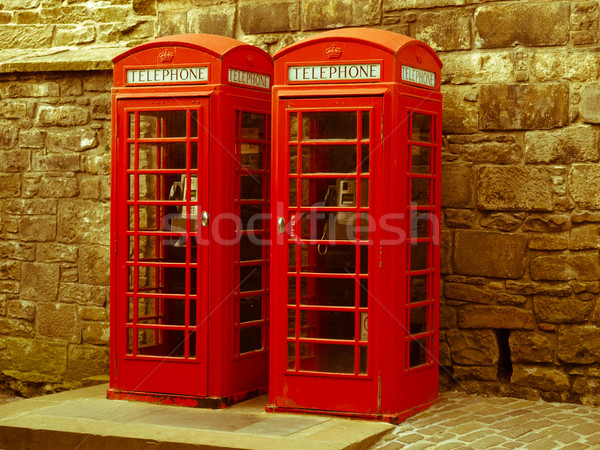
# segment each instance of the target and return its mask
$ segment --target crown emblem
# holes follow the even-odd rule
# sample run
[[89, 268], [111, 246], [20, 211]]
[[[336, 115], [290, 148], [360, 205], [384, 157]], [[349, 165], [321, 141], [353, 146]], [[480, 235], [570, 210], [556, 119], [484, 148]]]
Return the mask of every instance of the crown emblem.
[[174, 57], [174, 53], [172, 50], [166, 49], [165, 50], [161, 52], [158, 56], [161, 62], [163, 63], [167, 63], [172, 61]]
[[422, 63], [423, 61], [423, 57], [424, 57], [422, 52], [421, 51], [417, 51], [416, 54], [416, 58], [418, 63]]
[[248, 55], [247, 58], [248, 64], [251, 66], [255, 65], [254, 64], [254, 59], [255, 59], [253, 55]]
[[342, 49], [334, 44], [333, 44], [324, 51], [329, 59], [336, 59], [340, 57], [342, 53]]

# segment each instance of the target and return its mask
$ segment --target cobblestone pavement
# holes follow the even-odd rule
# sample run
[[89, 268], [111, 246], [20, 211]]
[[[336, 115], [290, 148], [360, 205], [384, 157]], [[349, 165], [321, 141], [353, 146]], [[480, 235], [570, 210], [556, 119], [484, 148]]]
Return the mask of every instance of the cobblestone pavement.
[[566, 449], [570, 450], [600, 448], [600, 408], [588, 407], [580, 405], [531, 401], [509, 398], [497, 398], [477, 396], [456, 392], [447, 392], [441, 394], [439, 403], [398, 425], [394, 432], [376, 445], [375, 449], [395, 450], [400, 449], [412, 450], [429, 449], [441, 450], [452, 449], [528, 449], [537, 450]]

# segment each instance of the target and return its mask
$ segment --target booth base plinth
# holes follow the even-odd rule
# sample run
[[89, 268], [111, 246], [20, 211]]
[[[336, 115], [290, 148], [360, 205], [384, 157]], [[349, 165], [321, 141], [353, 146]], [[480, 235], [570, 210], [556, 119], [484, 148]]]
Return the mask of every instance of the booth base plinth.
[[212, 409], [222, 409], [233, 405], [239, 402], [263, 395], [267, 392], [267, 387], [257, 389], [225, 397], [206, 397], [144, 392], [134, 391], [126, 391], [110, 388], [107, 391], [107, 398], [113, 400], [137, 401], [165, 405]]
[[305, 408], [281, 407], [273, 405], [266, 405], [265, 408], [268, 413], [292, 413], [313, 414], [335, 416], [345, 417], [357, 419], [381, 421], [393, 424], [398, 424], [410, 417], [428, 408], [438, 402], [438, 398], [433, 400], [403, 411], [398, 413], [388, 414], [345, 412], [346, 411], [335, 411], [311, 409]]

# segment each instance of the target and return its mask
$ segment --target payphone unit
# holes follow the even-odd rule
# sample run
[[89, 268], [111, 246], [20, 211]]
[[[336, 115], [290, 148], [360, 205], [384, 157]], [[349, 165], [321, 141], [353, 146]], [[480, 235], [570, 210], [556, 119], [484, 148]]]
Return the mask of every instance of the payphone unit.
[[273, 61], [265, 51], [229, 38], [196, 33], [157, 39], [124, 52], [114, 59], [112, 164], [111, 299], [111, 377], [108, 397], [134, 399], [194, 406], [220, 407], [267, 390], [268, 380], [268, 275], [269, 257], [267, 248], [270, 183], [270, 97]]
[[287, 47], [275, 54], [275, 85], [273, 89], [273, 199], [271, 294], [278, 301], [271, 303], [271, 350], [269, 410], [315, 412], [399, 420], [436, 401], [438, 390], [439, 235], [440, 195], [441, 127], [440, 60], [430, 47], [420, 41], [383, 30], [351, 28], [317, 34]]

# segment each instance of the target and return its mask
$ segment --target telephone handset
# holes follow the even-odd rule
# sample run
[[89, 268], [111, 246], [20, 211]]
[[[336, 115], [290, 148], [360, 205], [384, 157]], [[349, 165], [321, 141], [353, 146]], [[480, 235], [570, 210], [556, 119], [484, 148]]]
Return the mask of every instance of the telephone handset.
[[[171, 220], [172, 231], [178, 230], [185, 230], [186, 228], [185, 220], [188, 216], [188, 207], [189, 209], [189, 217], [192, 221], [197, 219], [197, 210], [198, 206], [194, 204], [195, 205], [183, 206], [178, 206], [179, 217], [176, 217]], [[182, 201], [187, 199], [187, 187], [186, 174], [182, 174], [180, 180], [173, 183], [169, 193], [169, 200]], [[197, 202], [197, 175], [191, 175], [190, 180], [190, 202]], [[176, 247], [185, 247], [186, 243], [186, 237], [182, 235], [178, 239], [173, 245]]]

